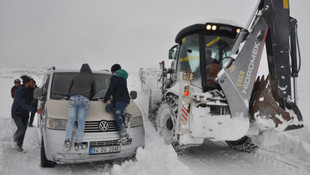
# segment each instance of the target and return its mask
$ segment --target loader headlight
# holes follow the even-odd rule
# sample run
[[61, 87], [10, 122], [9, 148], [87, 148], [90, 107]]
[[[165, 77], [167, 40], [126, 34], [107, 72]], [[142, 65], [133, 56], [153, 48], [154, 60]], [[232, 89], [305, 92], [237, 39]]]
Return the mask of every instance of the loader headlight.
[[216, 24], [215, 26], [214, 24], [212, 27], [212, 30], [216, 30], [217, 28]]
[[239, 28], [235, 31], [239, 34], [241, 31], [241, 29]]
[[207, 24], [206, 26], [206, 30], [215, 30], [213, 31], [217, 30], [217, 25], [211, 24]]
[[66, 128], [67, 120], [61, 119], [57, 119], [47, 118], [47, 128], [57, 130], [65, 130]]
[[143, 126], [143, 121], [142, 116], [136, 116], [132, 118], [130, 124], [131, 128], [136, 127]]
[[207, 30], [211, 30], [212, 27], [209, 23], [206, 27]]

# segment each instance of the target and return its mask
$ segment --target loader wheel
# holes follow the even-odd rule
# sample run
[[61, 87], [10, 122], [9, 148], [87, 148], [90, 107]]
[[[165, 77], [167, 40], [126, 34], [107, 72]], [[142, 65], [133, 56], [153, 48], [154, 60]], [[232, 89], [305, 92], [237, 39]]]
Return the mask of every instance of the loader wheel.
[[166, 144], [171, 144], [173, 140], [173, 131], [174, 125], [171, 116], [172, 116], [170, 108], [168, 104], [164, 103], [159, 107], [156, 120], [157, 132], [159, 132], [160, 136], [162, 136]]
[[245, 136], [240, 139], [235, 141], [226, 141], [226, 142], [229, 147], [238, 151], [251, 152], [256, 150], [257, 148], [258, 150], [258, 146], [256, 146], [256, 145], [252, 143], [252, 141], [250, 137]]

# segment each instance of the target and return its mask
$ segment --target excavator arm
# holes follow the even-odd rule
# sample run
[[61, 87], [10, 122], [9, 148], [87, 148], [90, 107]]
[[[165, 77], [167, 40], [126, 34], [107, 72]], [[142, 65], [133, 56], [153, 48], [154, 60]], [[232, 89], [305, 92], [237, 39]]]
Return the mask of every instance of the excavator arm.
[[[299, 71], [296, 50], [297, 38], [296, 31], [297, 21], [289, 16], [289, 4], [288, 0], [259, 0], [257, 5], [245, 29], [242, 30], [237, 38], [229, 57], [229, 61], [227, 61], [224, 67], [218, 75], [217, 81], [225, 93], [229, 106], [232, 118], [249, 118], [250, 113], [250, 120], [259, 123], [260, 129], [275, 129], [280, 131], [302, 127], [302, 116], [296, 104], [296, 97], [294, 101], [292, 98], [298, 96], [294, 92], [292, 96], [292, 89], [296, 92], [296, 86], [292, 87], [290, 82], [293, 77], [294, 83]], [[265, 42], [266, 46], [269, 74], [266, 78], [256, 78]]]

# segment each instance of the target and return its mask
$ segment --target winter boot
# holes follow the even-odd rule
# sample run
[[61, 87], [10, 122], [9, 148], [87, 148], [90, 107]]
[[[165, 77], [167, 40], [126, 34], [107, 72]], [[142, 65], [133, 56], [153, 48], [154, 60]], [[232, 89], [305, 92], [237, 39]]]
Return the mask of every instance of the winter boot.
[[121, 136], [118, 142], [119, 143], [123, 145], [126, 145], [131, 144], [132, 140], [133, 139], [128, 137], [130, 136], [127, 134], [123, 135], [125, 136]]
[[123, 116], [125, 127], [126, 128], [128, 128], [128, 125], [132, 118], [132, 115], [128, 113], [125, 113]]
[[23, 152], [25, 150], [21, 147], [18, 147], [17, 151], [19, 152]]
[[68, 140], [65, 140], [64, 144], [65, 150], [66, 151], [70, 150], [71, 146], [71, 142], [68, 138]]
[[28, 127], [34, 127], [34, 125], [33, 124], [29, 124]]

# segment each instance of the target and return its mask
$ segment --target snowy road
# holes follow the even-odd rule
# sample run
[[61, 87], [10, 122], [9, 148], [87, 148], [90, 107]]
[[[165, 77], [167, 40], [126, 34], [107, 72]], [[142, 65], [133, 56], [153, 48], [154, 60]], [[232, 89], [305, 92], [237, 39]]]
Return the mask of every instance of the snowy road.
[[[273, 174], [277, 175], [290, 174], [310, 174], [310, 130], [308, 125], [304, 129], [278, 134], [270, 133], [264, 136], [258, 137], [254, 140], [262, 145], [255, 153], [248, 153], [238, 152], [231, 149], [223, 142], [215, 142], [205, 141], [203, 145], [189, 149], [189, 153], [177, 156], [172, 147], [164, 144], [163, 140], [159, 137], [151, 123], [146, 119], [148, 100], [148, 96], [140, 90], [140, 83], [136, 72], [131, 73], [129, 88], [130, 90], [134, 89], [138, 91], [138, 98], [136, 101], [143, 113], [145, 121], [146, 139], [145, 149], [139, 149], [135, 161], [128, 161], [121, 163], [117, 163], [112, 164], [99, 162], [95, 163], [68, 165], [58, 165], [54, 168], [41, 168], [39, 164], [40, 160], [39, 146], [37, 136], [37, 128], [28, 128], [26, 135], [24, 147], [26, 153], [18, 153], [12, 141], [12, 135], [15, 130], [15, 126], [10, 117], [10, 108], [12, 100], [9, 93], [13, 80], [25, 72], [39, 81], [41, 75], [33, 73], [37, 71], [17, 71], [17, 69], [5, 68], [0, 68], [0, 81], [2, 82], [0, 92], [0, 164], [1, 174], [45, 174], [49, 175], [56, 174], [106, 174], [153, 175], [172, 175], [177, 174], [182, 175], [197, 174], [221, 174], [225, 175], [244, 174]], [[309, 97], [309, 90], [303, 92], [299, 95], [304, 95]]]
[[252, 174], [250, 175], [267, 174], [281, 175], [286, 174], [308, 174], [305, 172], [310, 172], [310, 167], [304, 167], [308, 170], [305, 170], [303, 166], [298, 164], [299, 162], [286, 159], [280, 155], [281, 153], [276, 150], [266, 150], [261, 148], [254, 153], [244, 153], [235, 151], [231, 149], [223, 142], [211, 142], [205, 141], [203, 145], [195, 148], [191, 148], [188, 154], [179, 157], [180, 160], [185, 164], [191, 167], [190, 169], [196, 174], [205, 174], [207, 171], [207, 174]]

